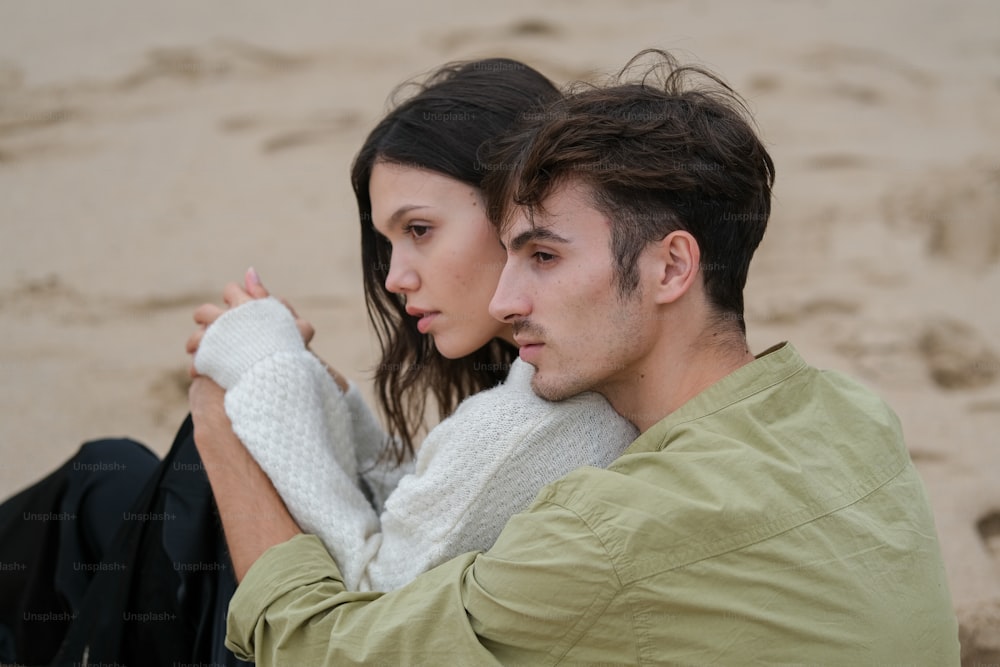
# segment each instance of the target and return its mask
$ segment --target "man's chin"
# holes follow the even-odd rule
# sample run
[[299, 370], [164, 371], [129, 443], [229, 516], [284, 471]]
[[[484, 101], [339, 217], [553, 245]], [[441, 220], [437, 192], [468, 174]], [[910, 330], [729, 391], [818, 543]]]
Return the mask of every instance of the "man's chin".
[[536, 366], [536, 373], [532, 380], [531, 386], [534, 393], [541, 398], [550, 401], [562, 401], [582, 391], [571, 388], [557, 381], [548, 380], [543, 377], [541, 379]]

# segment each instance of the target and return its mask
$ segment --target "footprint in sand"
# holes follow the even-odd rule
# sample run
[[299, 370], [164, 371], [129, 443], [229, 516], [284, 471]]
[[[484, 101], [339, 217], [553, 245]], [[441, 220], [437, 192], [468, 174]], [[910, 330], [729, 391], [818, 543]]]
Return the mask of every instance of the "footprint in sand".
[[346, 131], [360, 126], [363, 116], [359, 112], [351, 111], [343, 111], [300, 121], [266, 139], [260, 147], [265, 154], [271, 154], [291, 149], [322, 144], [341, 136]]
[[[930, 382], [934, 387], [948, 391], [974, 390], [990, 386], [1000, 377], [1000, 357], [991, 346], [984, 335], [967, 323], [949, 318], [901, 320], [850, 321], [847, 325], [828, 330], [834, 341], [834, 349], [850, 361], [853, 368], [861, 377], [890, 386], [911, 387]], [[1000, 401], [981, 397], [966, 407], [970, 413], [985, 413], [1000, 410]], [[796, 310], [780, 314], [778, 321], [783, 323], [803, 321], [809, 311]], [[829, 313], [837, 313], [834, 301], [823, 309]], [[850, 313], [849, 304], [843, 304], [843, 312]]]
[[939, 258], [958, 268], [976, 270], [984, 269], [1000, 261], [1000, 160], [990, 161], [981, 159], [957, 167], [929, 172], [885, 201], [885, 207], [890, 220], [917, 227], [925, 234], [927, 255]]
[[[974, 609], [959, 609], [961, 654], [962, 665], [986, 666], [1000, 663], [1000, 634], [997, 630], [1000, 626], [1000, 600], [994, 599], [976, 605]], [[977, 533], [996, 564], [997, 575], [1000, 576], [1000, 511], [996, 510], [988, 513], [976, 523]]]
[[450, 51], [475, 43], [480, 43], [484, 41], [496, 41], [500, 42], [514, 38], [524, 38], [551, 37], [559, 34], [560, 30], [556, 25], [544, 19], [531, 17], [524, 17], [504, 26], [488, 28], [468, 28], [452, 29], [445, 33], [434, 38], [438, 46]]
[[594, 76], [594, 70], [560, 60], [546, 58], [542, 53], [533, 53], [529, 50], [534, 45], [565, 36], [565, 27], [543, 18], [529, 16], [520, 18], [501, 26], [453, 28], [441, 33], [432, 33], [427, 36], [428, 42], [442, 54], [460, 54], [473, 45], [478, 52], [488, 51], [498, 57], [507, 57], [528, 62], [534, 67], [555, 81], [562, 82], [588, 80]]
[[266, 154], [271, 154], [285, 151], [289, 149], [318, 145], [338, 138], [348, 131], [361, 126], [364, 116], [359, 110], [342, 110], [340, 111], [314, 114], [310, 117], [298, 119], [280, 119], [249, 115], [230, 116], [220, 120], [218, 126], [221, 131], [232, 134], [241, 133], [270, 134], [261, 143], [261, 151]]
[[312, 62], [311, 56], [283, 53], [241, 41], [226, 40], [201, 48], [166, 48], [150, 50], [146, 55], [146, 62], [117, 81], [117, 87], [124, 89], [135, 88], [157, 80], [165, 79], [195, 83], [208, 79], [269, 76], [298, 69]]
[[950, 390], [979, 388], [992, 384], [1000, 373], [1000, 359], [978, 332], [969, 325], [959, 321], [946, 319], [927, 323], [918, 336], [917, 347], [935, 384], [942, 388]]
[[23, 96], [0, 107], [0, 156], [0, 163], [11, 163], [25, 159], [51, 155], [61, 155], [79, 151], [82, 146], [71, 146], [64, 141], [53, 140], [45, 131], [85, 116], [80, 109], [48, 100], [36, 100]]
[[977, 530], [987, 549], [998, 562], [1000, 565], [1000, 509], [989, 513], [977, 522]]
[[830, 170], [863, 168], [869, 164], [870, 160], [866, 157], [850, 153], [842, 153], [832, 152], [812, 156], [804, 160], [804, 165], [808, 168], [819, 170]]
[[892, 88], [919, 92], [928, 90], [936, 83], [930, 74], [918, 67], [880, 50], [867, 48], [855, 48], [829, 44], [816, 47], [801, 56], [799, 62], [809, 69], [824, 75], [830, 82], [828, 90], [838, 97], [842, 97], [863, 105], [878, 105], [890, 96]]

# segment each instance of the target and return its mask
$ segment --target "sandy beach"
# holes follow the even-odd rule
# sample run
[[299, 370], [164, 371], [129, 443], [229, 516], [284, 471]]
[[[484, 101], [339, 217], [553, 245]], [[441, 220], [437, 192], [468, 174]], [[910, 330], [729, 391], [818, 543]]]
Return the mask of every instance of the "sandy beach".
[[195, 306], [220, 299], [221, 288], [253, 264], [272, 291], [287, 298], [319, 330], [313, 349], [351, 378], [366, 385], [376, 352], [363, 307], [356, 210], [348, 180], [349, 163], [397, 84], [449, 60], [500, 54], [521, 59], [558, 81], [599, 80], [644, 47], [659, 47], [716, 70], [746, 97], [777, 166], [774, 215], [747, 284], [747, 322], [752, 350], [790, 339], [812, 364], [849, 373], [880, 393], [900, 415], [911, 452], [931, 496], [961, 631], [965, 666], [1000, 661], [1000, 187], [1000, 4], [986, 0], [800, 2], [559, 1], [543, 6], [523, 0], [485, 5], [436, 0], [421, 5], [377, 0], [350, 7], [312, 0], [285, 3], [93, 0], [87, 3], [0, 0], [0, 440], [0, 497], [6, 497], [51, 470], [90, 438], [127, 434], [163, 454], [186, 411], [187, 356], [183, 351]]

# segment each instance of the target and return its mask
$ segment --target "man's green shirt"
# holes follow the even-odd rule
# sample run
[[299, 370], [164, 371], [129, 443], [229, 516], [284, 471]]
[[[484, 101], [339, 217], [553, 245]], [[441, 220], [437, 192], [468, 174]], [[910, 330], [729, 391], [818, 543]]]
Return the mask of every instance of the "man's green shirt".
[[269, 550], [254, 564], [237, 591], [230, 608], [228, 642], [236, 653], [268, 667], [336, 665], [581, 665], [585, 664], [758, 665], [959, 665], [957, 629], [928, 500], [906, 450], [897, 417], [877, 396], [842, 375], [809, 367], [789, 344], [777, 347], [713, 385], [641, 435], [609, 469], [582, 468], [542, 489], [531, 508], [513, 517], [489, 552], [464, 554], [428, 572], [404, 588], [386, 594], [345, 592], [337, 566], [314, 536], [300, 536]]

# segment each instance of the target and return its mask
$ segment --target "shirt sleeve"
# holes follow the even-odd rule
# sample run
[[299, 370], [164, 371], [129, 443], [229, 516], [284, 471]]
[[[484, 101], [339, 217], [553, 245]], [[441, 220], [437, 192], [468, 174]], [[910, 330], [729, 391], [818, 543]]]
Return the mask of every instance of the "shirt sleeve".
[[614, 571], [600, 541], [575, 514], [557, 506], [545, 505], [515, 517], [490, 552], [463, 554], [417, 577], [411, 584], [390, 593], [349, 593], [336, 566], [316, 539], [302, 535], [269, 550], [251, 567], [232, 600], [229, 611], [227, 644], [240, 658], [264, 664], [346, 665], [353, 664], [447, 664], [480, 665], [521, 664], [558, 664], [600, 618], [618, 592]]

